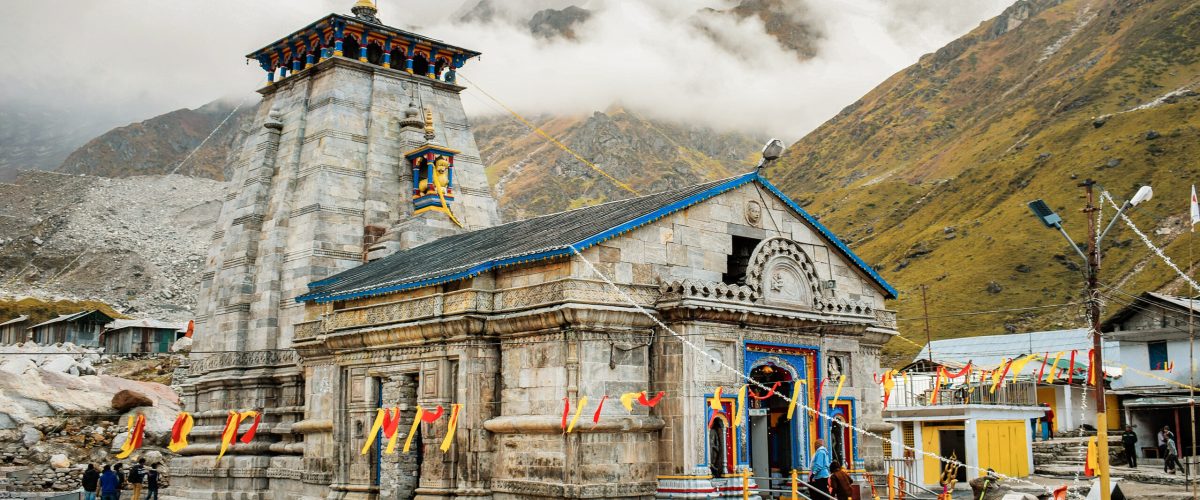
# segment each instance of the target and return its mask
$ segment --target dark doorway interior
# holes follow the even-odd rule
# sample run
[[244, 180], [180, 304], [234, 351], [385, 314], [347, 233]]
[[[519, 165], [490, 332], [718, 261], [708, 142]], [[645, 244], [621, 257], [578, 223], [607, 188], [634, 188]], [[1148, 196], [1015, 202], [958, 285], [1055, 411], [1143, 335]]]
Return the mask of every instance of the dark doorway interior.
[[[939, 453], [942, 457], [953, 458], [957, 461], [965, 463], [966, 458], [965, 437], [965, 430], [940, 430], [939, 434], [940, 448]], [[967, 470], [964, 466], [957, 469], [957, 481], [962, 482], [967, 481]]]

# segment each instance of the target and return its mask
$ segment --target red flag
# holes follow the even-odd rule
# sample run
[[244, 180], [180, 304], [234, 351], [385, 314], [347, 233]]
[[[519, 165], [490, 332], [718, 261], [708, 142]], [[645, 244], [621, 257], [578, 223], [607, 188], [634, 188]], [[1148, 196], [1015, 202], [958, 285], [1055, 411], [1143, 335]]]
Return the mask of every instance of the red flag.
[[436, 407], [436, 411], [426, 410], [422, 415], [422, 421], [428, 423], [432, 423], [438, 420], [442, 415], [445, 409], [440, 405]]
[[187, 338], [192, 338], [194, 331], [194, 320], [189, 320], [184, 337]]
[[605, 400], [607, 399], [607, 395], [604, 395], [600, 401], [596, 410], [593, 417], [593, 424], [598, 424]]
[[564, 397], [563, 400], [564, 406], [562, 414], [561, 423], [561, 427], [564, 432], [566, 431], [568, 422], [568, 418], [570, 410], [570, 405], [568, 397]]
[[639, 393], [638, 400], [639, 404], [652, 408], [657, 405], [660, 400], [665, 396], [665, 392], [661, 391], [656, 394], [654, 398], [648, 400], [645, 392]]
[[775, 394], [776, 389], [780, 386], [781, 382], [777, 381], [771, 386], [766, 394], [762, 396], [757, 395], [753, 390], [749, 390], [749, 395], [752, 399], [759, 400], [764, 400], [769, 398]]

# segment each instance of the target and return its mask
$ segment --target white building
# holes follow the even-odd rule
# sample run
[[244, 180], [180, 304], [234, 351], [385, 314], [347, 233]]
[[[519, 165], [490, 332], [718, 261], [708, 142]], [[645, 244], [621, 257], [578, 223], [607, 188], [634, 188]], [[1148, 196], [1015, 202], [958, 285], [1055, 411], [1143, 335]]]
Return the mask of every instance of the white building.
[[1191, 446], [1194, 429], [1186, 423], [1190, 423], [1188, 385], [1194, 385], [1189, 368], [1196, 353], [1190, 344], [1189, 310], [1194, 316], [1199, 300], [1194, 306], [1188, 298], [1155, 293], [1144, 293], [1101, 325], [1106, 337], [1119, 341], [1121, 363], [1128, 368], [1112, 385], [1112, 394], [1120, 398], [1126, 422], [1134, 426], [1142, 456], [1158, 457], [1156, 434], [1165, 425], [1176, 431], [1180, 457], [1192, 454]]

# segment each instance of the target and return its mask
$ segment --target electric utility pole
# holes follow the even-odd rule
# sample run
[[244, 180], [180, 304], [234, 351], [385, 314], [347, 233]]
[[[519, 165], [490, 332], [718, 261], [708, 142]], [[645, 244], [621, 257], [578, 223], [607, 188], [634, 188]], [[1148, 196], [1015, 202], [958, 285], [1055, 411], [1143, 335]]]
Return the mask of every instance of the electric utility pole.
[[1093, 180], [1089, 179], [1078, 185], [1086, 190], [1087, 205], [1083, 211], [1088, 220], [1089, 233], [1087, 262], [1088, 266], [1087, 283], [1088, 309], [1093, 345], [1092, 373], [1094, 374], [1097, 418], [1097, 468], [1099, 472], [1101, 500], [1110, 500], [1110, 485], [1107, 416], [1103, 363], [1103, 343], [1100, 328], [1100, 296], [1098, 286], [1098, 275], [1100, 268], [1100, 250], [1098, 244], [1098, 222], [1094, 213], [1101, 210], [1094, 205]]

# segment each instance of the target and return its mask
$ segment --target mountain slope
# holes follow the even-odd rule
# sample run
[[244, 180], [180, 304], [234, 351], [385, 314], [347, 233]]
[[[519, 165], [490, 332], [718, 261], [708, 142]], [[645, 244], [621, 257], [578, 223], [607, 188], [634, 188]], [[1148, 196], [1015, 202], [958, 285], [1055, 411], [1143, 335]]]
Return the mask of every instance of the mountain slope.
[[[644, 118], [627, 109], [613, 108], [607, 111], [581, 116], [549, 116], [532, 118], [536, 125], [609, 174], [641, 193], [650, 193], [741, 173], [753, 167], [751, 158], [764, 141], [744, 134], [716, 132], [710, 129]], [[490, 183], [506, 220], [513, 220], [631, 196], [628, 192], [571, 155], [506, 115], [472, 119], [472, 128], [486, 165]]]
[[[1087, 238], [1078, 182], [1094, 178], [1121, 200], [1142, 184], [1154, 184], [1156, 197], [1131, 215], [1178, 262], [1187, 262], [1187, 235], [1181, 236], [1181, 215], [1186, 213], [1189, 184], [1198, 178], [1200, 102], [1196, 92], [1200, 70], [1200, 4], [1179, 0], [1142, 1], [1020, 0], [1002, 14], [895, 75], [791, 147], [768, 175], [847, 239], [897, 287], [910, 293], [897, 303], [906, 337], [921, 338], [919, 285], [928, 284], [934, 339], [1081, 324], [1082, 306], [1055, 306], [1080, 300], [1083, 283], [1073, 253], [1055, 231], [1045, 229], [1029, 213], [1024, 203], [1042, 197], [1063, 216], [1076, 242]], [[1149, 253], [1128, 228], [1117, 227], [1110, 237], [1101, 280], [1115, 289], [1107, 291], [1109, 312], [1129, 300], [1125, 294], [1178, 285], [1172, 272]], [[916, 352], [916, 345], [893, 340], [888, 351], [904, 357]], [[965, 311], [1024, 309], [984, 315], [958, 315]]]
[[[56, 170], [60, 172], [115, 177], [172, 173], [178, 165], [180, 174], [220, 180], [225, 178], [229, 152], [239, 146], [244, 138], [242, 131], [253, 115], [254, 105], [242, 106], [234, 115], [230, 115], [237, 103], [218, 99], [196, 109], [182, 109], [166, 113], [140, 122], [113, 129], [93, 139], [69, 155]], [[194, 149], [195, 153], [184, 165], [179, 165]], [[203, 147], [196, 149], [203, 142]]]

